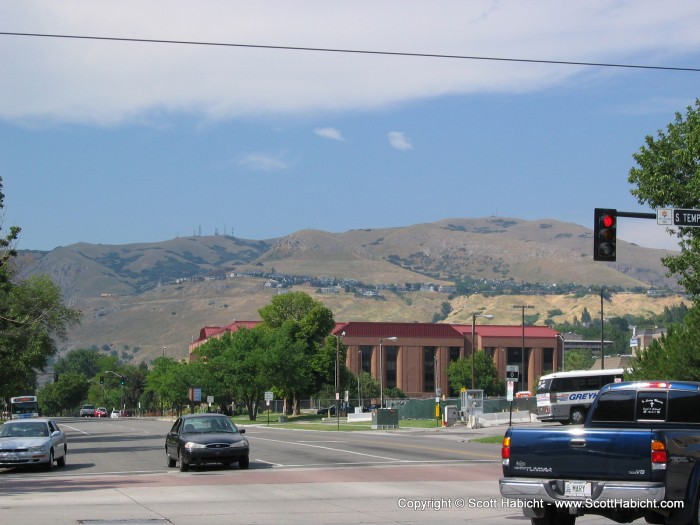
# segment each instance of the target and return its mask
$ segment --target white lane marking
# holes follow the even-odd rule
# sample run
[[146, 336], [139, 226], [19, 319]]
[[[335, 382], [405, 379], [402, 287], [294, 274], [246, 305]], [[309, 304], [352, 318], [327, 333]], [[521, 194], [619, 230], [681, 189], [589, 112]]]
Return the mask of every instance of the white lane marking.
[[298, 442], [294, 442], [265, 438], [255, 437], [254, 439], [287, 444], [305, 446], [313, 448], [317, 448], [335, 452], [339, 452], [373, 458], [396, 462], [403, 462], [405, 461], [397, 458], [395, 458], [375, 455], [341, 449], [310, 444], [311, 443]]

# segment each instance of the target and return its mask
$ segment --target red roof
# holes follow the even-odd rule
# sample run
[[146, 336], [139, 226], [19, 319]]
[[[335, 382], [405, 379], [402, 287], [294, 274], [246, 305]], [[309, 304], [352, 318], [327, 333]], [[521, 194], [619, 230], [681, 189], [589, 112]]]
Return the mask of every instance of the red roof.
[[[340, 335], [344, 332], [346, 336], [384, 338], [390, 337], [409, 338], [456, 338], [471, 334], [471, 324], [423, 323], [362, 322], [338, 322], [333, 331], [333, 335]], [[475, 324], [476, 330], [480, 337], [521, 338], [523, 333], [522, 325], [495, 325]], [[218, 336], [227, 332], [235, 332], [241, 328], [253, 328], [261, 323], [261, 321], [235, 321], [222, 327], [205, 327], [200, 330], [200, 338], [195, 342], [203, 342], [209, 338]], [[559, 332], [545, 326], [525, 326], [525, 338], [553, 338], [558, 336]]]
[[337, 327], [333, 334], [338, 335], [344, 331], [346, 336], [357, 337], [374, 337], [379, 338], [383, 337], [422, 338], [451, 338], [462, 337], [462, 333], [455, 329], [455, 325], [440, 323], [400, 323], [370, 322], [351, 322], [344, 324], [341, 329]]

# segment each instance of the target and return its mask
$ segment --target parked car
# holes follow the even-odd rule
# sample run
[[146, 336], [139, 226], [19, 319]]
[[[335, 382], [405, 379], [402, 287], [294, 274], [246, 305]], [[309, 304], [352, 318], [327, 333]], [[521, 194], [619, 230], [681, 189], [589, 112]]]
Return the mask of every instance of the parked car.
[[249, 465], [249, 442], [243, 435], [246, 429], [240, 429], [225, 415], [212, 413], [187, 415], [177, 419], [166, 437], [165, 442], [166, 463], [169, 468], [173, 468], [178, 464], [181, 472], [187, 472], [190, 466], [218, 463], [228, 466], [237, 462], [240, 469], [247, 469]]
[[84, 404], [80, 410], [80, 417], [94, 417], [95, 415], [95, 409], [94, 405], [88, 404]]
[[119, 414], [119, 417], [133, 417], [134, 414], [132, 410], [121, 410]]
[[[332, 416], [336, 416], [336, 405], [331, 405], [330, 407], [324, 408], [319, 408], [316, 413], [320, 415]], [[341, 404], [340, 409], [342, 415], [343, 412], [348, 413], [354, 413], [354, 406], [349, 404]]]
[[107, 417], [108, 415], [107, 409], [104, 407], [98, 407], [94, 412], [94, 416], [97, 417]]
[[0, 467], [6, 468], [13, 467], [42, 466], [48, 470], [53, 470], [54, 462], [61, 467], [66, 465], [67, 443], [65, 434], [60, 429], [55, 421], [45, 418], [26, 419], [6, 421], [0, 428]]

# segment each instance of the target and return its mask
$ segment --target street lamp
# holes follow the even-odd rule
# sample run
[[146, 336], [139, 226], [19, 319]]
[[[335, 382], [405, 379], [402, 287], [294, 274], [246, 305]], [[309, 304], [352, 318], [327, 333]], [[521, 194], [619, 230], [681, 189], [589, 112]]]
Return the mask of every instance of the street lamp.
[[525, 309], [531, 309], [535, 307], [531, 305], [513, 305], [513, 308], [520, 308], [522, 312], [522, 327], [521, 360], [521, 371], [520, 369], [521, 385], [520, 390], [522, 391], [526, 390], [525, 385]]
[[336, 402], [335, 407], [338, 430], [339, 428], [340, 399], [339, 390], [339, 373], [340, 369], [339, 364], [339, 347], [340, 337], [345, 337], [345, 332], [343, 331], [340, 336], [336, 335], [336, 359], [335, 380]]
[[358, 348], [358, 352], [359, 362], [357, 379], [358, 385], [358, 402], [360, 407], [362, 407], [363, 406], [361, 393], [361, 385], [362, 363], [362, 350]]
[[474, 390], [475, 388], [475, 354], [476, 346], [475, 321], [476, 317], [479, 317], [491, 320], [495, 317], [490, 314], [486, 314], [472, 313], [472, 329], [471, 333], [472, 337], [471, 360], [471, 389]]
[[379, 339], [379, 365], [380, 387], [380, 408], [384, 409], [384, 380], [383, 357], [383, 341], [387, 340], [390, 341], [396, 341], [398, 337], [393, 336], [389, 337], [384, 337]]

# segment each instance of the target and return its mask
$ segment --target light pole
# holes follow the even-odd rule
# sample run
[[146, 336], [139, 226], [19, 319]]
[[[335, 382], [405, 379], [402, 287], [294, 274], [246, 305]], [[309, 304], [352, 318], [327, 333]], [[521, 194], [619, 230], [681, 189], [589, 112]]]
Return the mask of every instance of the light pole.
[[359, 407], [363, 407], [361, 392], [361, 385], [362, 363], [362, 350], [358, 348], [358, 355], [359, 361], [357, 381], [358, 383], [358, 399]]
[[384, 380], [383, 357], [383, 341], [387, 340], [390, 341], [396, 341], [398, 337], [393, 336], [389, 337], [383, 337], [379, 339], [379, 365], [380, 387], [380, 409], [384, 409]]
[[336, 335], [336, 357], [335, 378], [335, 382], [336, 402], [335, 406], [336, 416], [338, 429], [339, 431], [339, 421], [340, 405], [339, 382], [339, 349], [340, 337], [345, 337], [345, 332], [343, 331], [340, 336]]
[[522, 313], [522, 328], [521, 351], [521, 369], [520, 373], [521, 379], [521, 383], [520, 390], [522, 391], [526, 390], [525, 385], [525, 313], [525, 309], [531, 309], [535, 307], [531, 305], [513, 305], [513, 308], [520, 308]]
[[476, 317], [484, 318], [489, 320], [494, 318], [494, 316], [490, 314], [486, 314], [472, 313], [472, 329], [471, 333], [472, 337], [471, 344], [472, 342], [471, 355], [471, 389], [474, 390], [475, 388], [475, 361], [476, 341], [475, 324]]

